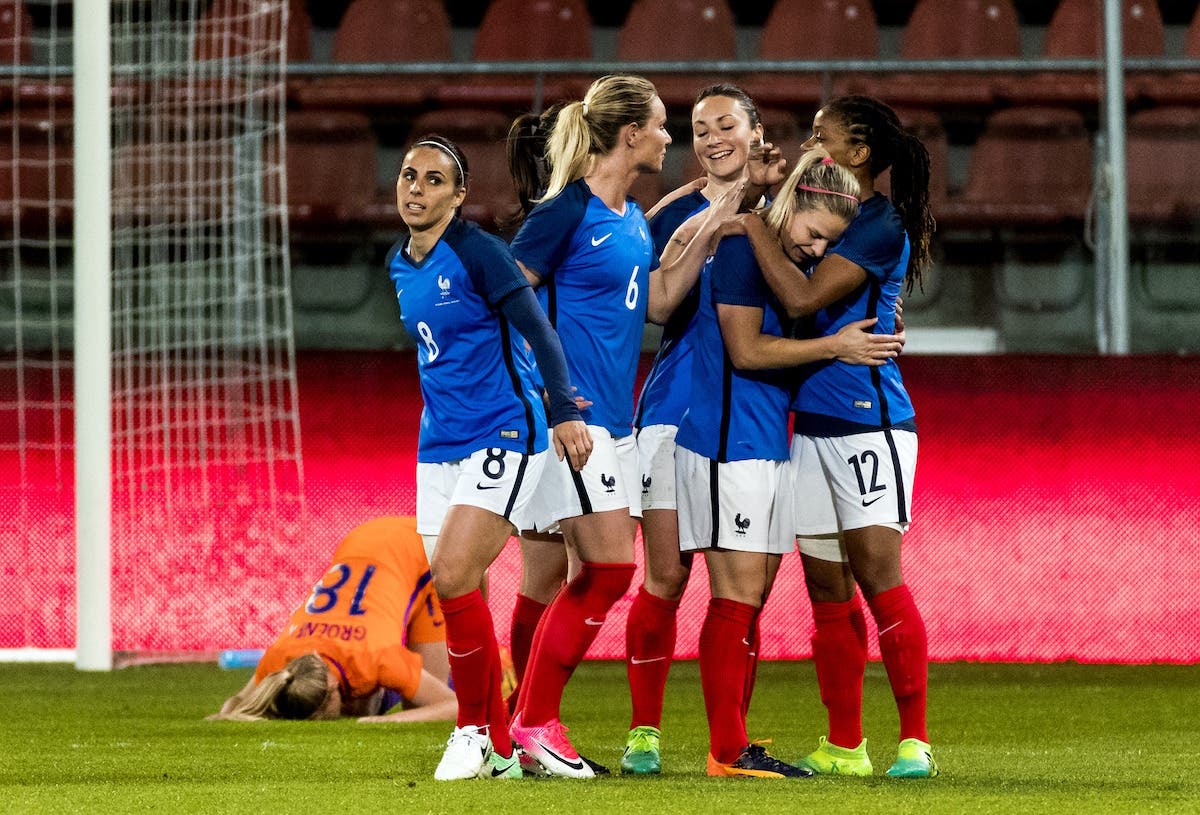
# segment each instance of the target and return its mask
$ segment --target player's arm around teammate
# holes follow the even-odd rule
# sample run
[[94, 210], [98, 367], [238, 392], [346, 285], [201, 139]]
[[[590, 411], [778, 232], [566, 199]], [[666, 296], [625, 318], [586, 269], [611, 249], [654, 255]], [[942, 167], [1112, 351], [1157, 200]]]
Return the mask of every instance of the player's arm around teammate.
[[418, 520], [424, 533], [437, 532], [432, 568], [446, 621], [447, 649], [459, 703], [457, 723], [434, 777], [439, 780], [520, 776], [520, 768], [508, 737], [506, 708], [501, 693], [501, 664], [490, 611], [478, 588], [486, 570], [524, 519], [546, 458], [546, 416], [523, 345], [528, 341], [548, 388], [555, 451], [575, 468], [585, 464], [592, 444], [572, 397], [560, 344], [503, 242], [456, 217], [470, 183], [466, 158], [455, 144], [439, 136], [419, 138], [405, 155], [397, 185], [397, 207], [410, 233], [389, 252], [388, 267], [396, 288], [403, 322], [417, 341], [424, 409], [418, 452]]
[[[791, 467], [797, 486], [797, 529], [807, 585], [817, 625], [813, 646], [821, 692], [829, 713], [829, 738], [805, 761], [818, 772], [851, 768], [863, 774], [872, 772], [861, 729], [861, 679], [866, 659], [865, 623], [855, 587], [861, 588], [880, 631], [879, 644], [900, 715], [900, 745], [888, 776], [927, 777], [937, 774], [926, 730], [927, 643], [924, 623], [901, 573], [901, 540], [909, 524], [917, 445], [914, 412], [895, 363], [870, 380], [851, 369], [829, 366], [803, 379], [794, 405], [797, 418]], [[930, 262], [929, 246], [934, 224], [929, 208], [929, 157], [920, 140], [903, 130], [893, 110], [870, 96], [836, 98], [817, 112], [806, 148], [820, 147], [856, 176], [862, 188], [861, 212], [841, 241], [806, 279], [788, 266], [762, 238], [762, 226], [747, 219], [748, 233], [776, 291], [791, 298], [789, 312], [816, 315], [819, 330], [830, 334], [844, 318], [877, 317], [884, 331], [895, 318], [901, 286], [911, 289]], [[876, 178], [890, 168], [894, 203], [875, 190]], [[852, 408], [834, 394], [855, 393]]]
[[[676, 474], [681, 550], [704, 553], [712, 595], [700, 640], [701, 678], [710, 730], [709, 775], [785, 778], [812, 774], [771, 757], [760, 745], [749, 743], [745, 725], [746, 699], [754, 624], [771, 588], [782, 555], [792, 548], [791, 516], [784, 477], [787, 454], [786, 419], [789, 395], [783, 376], [758, 374], [748, 369], [781, 368], [837, 357], [853, 363], [878, 366], [895, 353], [895, 338], [873, 337], [856, 328], [834, 338], [796, 340], [785, 337], [785, 317], [766, 284], [745, 238], [728, 238], [720, 243], [701, 280], [693, 379], [695, 389], [721, 397], [693, 401], [682, 419], [677, 437]], [[849, 173], [813, 154], [800, 159], [771, 208], [769, 219], [777, 225], [774, 238], [799, 260], [814, 259], [846, 228], [857, 209], [857, 184]]]
[[[631, 722], [621, 763], [623, 773], [652, 774], [662, 771], [660, 730], [665, 686], [674, 654], [677, 612], [690, 572], [692, 553], [679, 552], [674, 456], [676, 431], [690, 398], [694, 331], [698, 294], [694, 285], [665, 321], [661, 343], [639, 397], [635, 422], [640, 470], [645, 580], [635, 596], [626, 623], [626, 665], [632, 704]], [[721, 83], [701, 89], [692, 108], [692, 148], [706, 175], [668, 194], [649, 212], [651, 235], [663, 266], [691, 250], [697, 273], [705, 252], [694, 252], [698, 241], [705, 241], [714, 220], [738, 205], [746, 184], [760, 190], [779, 182], [782, 163], [764, 139], [757, 107], [740, 87]]]

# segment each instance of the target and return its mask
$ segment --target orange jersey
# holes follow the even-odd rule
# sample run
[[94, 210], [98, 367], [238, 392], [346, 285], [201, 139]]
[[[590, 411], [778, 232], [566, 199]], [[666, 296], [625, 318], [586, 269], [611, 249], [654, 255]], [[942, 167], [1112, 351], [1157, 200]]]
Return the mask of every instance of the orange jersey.
[[433, 587], [428, 561], [413, 518], [381, 517], [357, 526], [338, 545], [333, 561], [304, 604], [292, 614], [284, 633], [267, 649], [255, 672], [256, 683], [300, 655], [316, 651], [338, 672], [344, 698], [365, 697], [382, 686], [411, 699], [418, 687], [422, 670], [422, 657], [407, 648], [405, 644], [445, 641], [442, 614]]

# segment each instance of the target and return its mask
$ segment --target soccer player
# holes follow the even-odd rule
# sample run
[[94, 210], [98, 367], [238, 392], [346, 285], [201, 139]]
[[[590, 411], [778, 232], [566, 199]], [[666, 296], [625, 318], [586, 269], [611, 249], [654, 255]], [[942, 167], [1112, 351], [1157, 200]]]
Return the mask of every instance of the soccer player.
[[[695, 287], [665, 323], [662, 341], [639, 398], [635, 419], [640, 472], [645, 578], [630, 608], [626, 632], [626, 664], [632, 702], [631, 724], [620, 766], [626, 774], [655, 774], [661, 772], [660, 731], [664, 692], [676, 640], [676, 614], [689, 577], [692, 554], [679, 552], [674, 459], [676, 430], [692, 394], [692, 352], [698, 292]], [[686, 244], [683, 236], [674, 234], [685, 222], [706, 210], [720, 220], [725, 214], [712, 206], [733, 191], [733, 206], [741, 205], [737, 194], [757, 201], [763, 191], [783, 180], [782, 169], [786, 164], [770, 144], [762, 145], [763, 131], [756, 105], [742, 89], [732, 84], [716, 84], [700, 90], [692, 110], [693, 150], [705, 173], [701, 184], [689, 184], [660, 201], [649, 221], [656, 252], [664, 259], [670, 249]]]
[[[712, 595], [700, 636], [701, 679], [710, 731], [709, 776], [798, 777], [814, 773], [773, 758], [761, 745], [748, 742], [744, 702], [752, 632], [784, 554], [793, 547], [791, 506], [784, 477], [788, 453], [786, 422], [790, 393], [785, 372], [776, 370], [818, 361], [836, 360], [866, 366], [880, 366], [899, 351], [898, 338], [866, 333], [875, 320], [856, 321], [830, 336], [812, 340], [790, 339], [786, 316], [764, 280], [746, 237], [724, 238], [702, 274], [693, 355], [693, 393], [706, 393], [709, 398], [692, 400], [679, 425], [675, 458], [680, 550], [704, 553]], [[800, 159], [766, 214], [768, 228], [778, 246], [796, 263], [812, 263], [846, 228], [858, 210], [858, 185], [852, 175], [815, 150]]]
[[423, 535], [437, 535], [431, 568], [446, 622], [447, 649], [459, 704], [457, 722], [434, 776], [436, 780], [521, 776], [507, 728], [508, 713], [501, 691], [502, 669], [490, 611], [479, 589], [485, 572], [515, 531], [524, 525], [531, 496], [546, 461], [547, 416], [526, 355], [525, 342], [531, 347], [545, 383], [556, 451], [570, 472], [586, 463], [592, 443], [572, 396], [561, 345], [504, 242], [456, 216], [469, 188], [469, 169], [463, 152], [446, 138], [430, 135], [417, 139], [404, 156], [397, 184], [397, 207], [410, 233], [394, 245], [386, 260], [405, 326], [415, 339], [424, 407], [418, 446], [417, 523]]
[[[218, 713], [208, 718], [245, 721], [277, 718], [318, 720], [348, 716], [369, 716], [364, 721], [410, 722], [454, 719], [458, 704], [447, 682], [449, 675], [441, 610], [434, 590], [424, 549], [413, 518], [381, 517], [359, 525], [341, 540], [323, 577], [316, 583], [305, 603], [292, 614], [284, 632], [265, 652], [253, 676], [239, 692], [225, 701]], [[370, 716], [387, 710], [403, 699], [410, 709], [384, 716]]]
[[[794, 402], [795, 428], [790, 465], [795, 483], [797, 534], [816, 625], [812, 648], [823, 702], [828, 710], [829, 734], [803, 763], [817, 772], [868, 775], [873, 772], [861, 726], [862, 682], [867, 655], [865, 620], [855, 585], [862, 591], [877, 625], [879, 646], [899, 712], [900, 736], [897, 759], [886, 772], [890, 777], [923, 778], [938, 774], [926, 730], [927, 646], [925, 626], [901, 572], [901, 540], [911, 520], [911, 500], [917, 450], [915, 414], [894, 360], [879, 369], [865, 369], [836, 363], [813, 367], [802, 381]], [[851, 320], [877, 316], [877, 331], [891, 331], [901, 285], [912, 288], [930, 262], [929, 243], [935, 225], [929, 210], [929, 156], [920, 140], [904, 131], [892, 108], [869, 96], [835, 98], [817, 112], [806, 148], [820, 147], [854, 175], [863, 189], [860, 213], [828, 256], [806, 277], [779, 249], [761, 220], [743, 215], [727, 229], [746, 231], [766, 278], [791, 316], [816, 315], [816, 331], [829, 336]], [[890, 167], [893, 202], [875, 190], [876, 179]]]
[[[643, 213], [628, 191], [640, 173], [660, 173], [667, 144], [666, 111], [652, 84], [641, 77], [613, 75], [595, 80], [582, 101], [567, 103], [558, 114], [547, 148], [551, 176], [545, 196], [527, 217], [512, 244], [512, 252], [532, 283], [546, 286], [549, 315], [566, 348], [571, 380], [581, 397], [594, 403], [582, 413], [592, 440], [592, 455], [580, 471], [549, 462], [537, 493], [541, 529], [556, 522], [580, 560], [580, 572], [559, 592], [543, 616], [510, 730], [515, 740], [551, 774], [586, 778], [595, 775], [568, 740], [558, 713], [564, 686], [603, 623], [610, 607], [626, 591], [634, 570], [635, 517], [640, 513], [637, 457], [632, 429], [633, 389], [644, 319], [666, 319], [694, 282], [695, 276], [659, 266]], [[681, 268], [707, 247], [694, 240], [677, 260]]]

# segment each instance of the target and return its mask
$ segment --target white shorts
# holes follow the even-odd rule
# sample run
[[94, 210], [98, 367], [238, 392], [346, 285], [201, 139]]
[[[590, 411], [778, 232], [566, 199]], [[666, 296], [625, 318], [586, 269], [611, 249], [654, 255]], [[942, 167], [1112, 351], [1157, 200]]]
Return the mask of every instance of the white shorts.
[[681, 551], [732, 550], [773, 554], [785, 554], [794, 548], [785, 477], [786, 463], [759, 459], [718, 463], [683, 447], [677, 447], [675, 456], [678, 493], [679, 540]]
[[545, 451], [530, 455], [494, 448], [474, 452], [469, 458], [443, 463], [417, 463], [417, 498], [416, 507], [417, 531], [424, 536], [438, 536], [449, 507], [456, 504], [480, 507], [506, 518], [519, 530], [527, 523], [530, 506], [543, 473], [548, 455]]
[[640, 470], [641, 498], [642, 511], [659, 509], [676, 510], [675, 458], [677, 425], [649, 425], [639, 430], [636, 437]]
[[[912, 488], [917, 456], [917, 434], [911, 431], [885, 430], [837, 437], [793, 436], [788, 466], [796, 535], [801, 538], [835, 538], [842, 530], [885, 525], [904, 533], [910, 524]], [[808, 548], [819, 548], [817, 544], [801, 541], [801, 552], [825, 559], [844, 560], [844, 555], [834, 558], [831, 550], [820, 554]]]
[[530, 514], [532, 525], [524, 527], [542, 532], [557, 531], [557, 522], [567, 518], [617, 509], [628, 509], [632, 517], [641, 517], [640, 497], [634, 485], [638, 484], [638, 462], [635, 435], [615, 438], [603, 427], [587, 425], [594, 445], [583, 471], [572, 471], [568, 457], [558, 461], [557, 456], [550, 457], [537, 487]]

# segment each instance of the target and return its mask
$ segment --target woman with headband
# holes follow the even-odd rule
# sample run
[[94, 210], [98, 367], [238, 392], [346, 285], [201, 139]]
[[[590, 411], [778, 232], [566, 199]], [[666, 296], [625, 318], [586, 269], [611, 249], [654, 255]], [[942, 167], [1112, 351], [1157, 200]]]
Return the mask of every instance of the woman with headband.
[[[879, 647], [899, 713], [900, 726], [897, 758], [885, 774], [901, 778], [928, 778], [937, 774], [926, 729], [927, 643], [924, 622], [901, 573], [901, 540], [911, 520], [911, 498], [917, 451], [915, 413], [894, 360], [871, 370], [836, 363], [812, 367], [801, 381], [793, 406], [796, 421], [790, 461], [796, 505], [796, 530], [815, 621], [813, 655], [821, 696], [828, 712], [829, 734], [802, 763], [819, 773], [870, 775], [873, 771], [862, 734], [862, 684], [867, 656], [866, 622], [856, 589], [861, 589], [876, 623]], [[868, 96], [836, 98], [817, 112], [806, 148], [821, 148], [857, 179], [863, 192], [860, 212], [840, 241], [810, 273], [803, 272], [773, 241], [769, 223], [743, 215], [727, 229], [747, 233], [767, 280], [791, 316], [815, 315], [817, 333], [831, 335], [850, 320], [878, 316], [877, 331], [891, 331], [902, 284], [910, 291], [930, 262], [930, 240], [935, 225], [929, 209], [929, 155], [921, 141], [904, 130], [892, 108]], [[892, 201], [876, 190], [877, 177], [890, 168]]]
[[390, 249], [386, 265], [395, 286], [403, 323], [416, 342], [421, 389], [424, 402], [418, 446], [417, 483], [417, 528], [432, 546], [431, 569], [445, 620], [446, 646], [458, 701], [457, 721], [434, 777], [438, 780], [521, 777], [522, 772], [507, 731], [508, 712], [501, 694], [501, 663], [491, 613], [479, 589], [486, 570], [514, 532], [525, 525], [531, 497], [545, 465], [548, 442], [547, 417], [540, 391], [535, 387], [524, 348], [529, 342], [546, 386], [555, 452], [575, 469], [585, 465], [592, 444], [572, 396], [561, 345], [505, 243], [457, 216], [468, 189], [469, 171], [465, 154], [449, 140], [432, 134], [418, 139], [404, 156], [397, 184], [397, 208], [410, 233]]
[[[875, 319], [854, 321], [830, 336], [804, 340], [791, 339], [787, 316], [764, 280], [749, 243], [744, 237], [724, 238], [702, 272], [693, 359], [692, 391], [707, 397], [692, 400], [677, 429], [675, 458], [680, 550], [704, 554], [712, 594], [698, 644], [701, 680], [710, 732], [708, 775], [768, 778], [811, 776], [813, 771], [781, 762], [747, 737], [745, 693], [753, 631], [783, 556], [793, 548], [791, 505], [784, 476], [788, 458], [787, 415], [790, 395], [787, 371], [776, 370], [817, 362], [881, 367], [899, 351], [898, 337], [867, 333]], [[815, 150], [802, 157], [766, 213], [766, 222], [776, 246], [796, 263], [811, 264], [844, 232], [858, 211], [858, 184], [852, 175]]]

